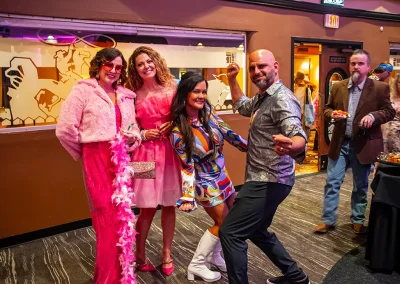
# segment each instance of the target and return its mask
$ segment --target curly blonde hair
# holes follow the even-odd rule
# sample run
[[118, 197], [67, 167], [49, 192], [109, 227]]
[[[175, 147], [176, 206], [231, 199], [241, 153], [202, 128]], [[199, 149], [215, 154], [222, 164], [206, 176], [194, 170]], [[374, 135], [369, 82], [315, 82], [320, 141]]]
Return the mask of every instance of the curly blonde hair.
[[165, 59], [161, 57], [159, 53], [150, 47], [145, 46], [141, 46], [136, 48], [130, 57], [128, 61], [128, 76], [126, 86], [128, 88], [135, 91], [141, 88], [144, 84], [143, 80], [138, 73], [136, 69], [136, 59], [139, 55], [144, 53], [148, 55], [154, 63], [156, 71], [156, 80], [159, 85], [165, 87], [173, 83], [174, 76], [171, 73], [167, 66]]

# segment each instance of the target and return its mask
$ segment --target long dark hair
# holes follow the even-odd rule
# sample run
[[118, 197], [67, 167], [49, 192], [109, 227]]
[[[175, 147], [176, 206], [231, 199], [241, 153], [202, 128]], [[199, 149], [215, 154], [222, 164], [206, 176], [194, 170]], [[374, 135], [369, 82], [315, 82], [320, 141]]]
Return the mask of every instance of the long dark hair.
[[[187, 155], [187, 161], [191, 161], [194, 145], [194, 137], [191, 126], [188, 121], [188, 117], [185, 106], [188, 96], [195, 88], [198, 83], [205, 81], [207, 87], [208, 89], [208, 83], [203, 76], [195, 72], [189, 71], [182, 76], [171, 106], [171, 111], [173, 127], [177, 126], [181, 132], [183, 141], [186, 147], [185, 151]], [[210, 138], [210, 149], [214, 149], [215, 145], [213, 133], [209, 123], [211, 112], [211, 106], [207, 99], [205, 101], [205, 106], [198, 112], [199, 119], [205, 128]]]
[[114, 48], [103, 48], [102, 50], [98, 51], [93, 59], [91, 60], [90, 65], [89, 72], [90, 78], [96, 78], [100, 71], [102, 64], [107, 61], [113, 61], [116, 57], [121, 57], [123, 67], [120, 74], [119, 80], [113, 84], [115, 88], [117, 84], [124, 85], [127, 79], [127, 71], [126, 73], [127, 64], [126, 60], [125, 60], [123, 55], [118, 49]]

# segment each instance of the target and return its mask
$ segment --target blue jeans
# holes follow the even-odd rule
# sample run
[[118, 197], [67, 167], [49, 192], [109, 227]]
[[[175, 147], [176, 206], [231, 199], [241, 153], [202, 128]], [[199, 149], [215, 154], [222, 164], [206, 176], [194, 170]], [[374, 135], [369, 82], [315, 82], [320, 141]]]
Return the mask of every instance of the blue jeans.
[[345, 174], [347, 168], [351, 167], [353, 174], [353, 189], [351, 197], [351, 206], [352, 210], [351, 219], [351, 223], [363, 224], [365, 217], [365, 213], [367, 205], [368, 178], [371, 168], [371, 164], [364, 165], [359, 163], [352, 142], [346, 139], [343, 143], [340, 154], [337, 160], [328, 159], [327, 178], [324, 190], [323, 222], [328, 225], [335, 225], [337, 220], [337, 210], [339, 202], [339, 195], [340, 187], [343, 182]]

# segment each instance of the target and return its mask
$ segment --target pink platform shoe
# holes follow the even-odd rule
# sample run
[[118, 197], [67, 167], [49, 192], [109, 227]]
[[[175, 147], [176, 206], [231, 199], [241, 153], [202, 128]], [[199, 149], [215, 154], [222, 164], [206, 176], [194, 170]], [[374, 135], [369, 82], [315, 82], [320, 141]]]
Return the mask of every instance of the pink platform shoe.
[[154, 265], [152, 264], [147, 260], [144, 264], [136, 264], [136, 269], [143, 272], [148, 272], [155, 271], [156, 269]]
[[172, 274], [174, 270], [174, 264], [172, 258], [171, 260], [167, 262], [164, 262], [161, 264], [166, 265], [172, 263], [172, 266], [168, 268], [162, 267], [162, 272], [166, 275], [168, 276]]

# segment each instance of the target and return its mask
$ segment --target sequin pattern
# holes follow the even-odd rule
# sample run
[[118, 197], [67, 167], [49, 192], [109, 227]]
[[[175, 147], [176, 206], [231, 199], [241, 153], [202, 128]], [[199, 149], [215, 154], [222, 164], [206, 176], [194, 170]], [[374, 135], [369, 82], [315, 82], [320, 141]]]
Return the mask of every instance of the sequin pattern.
[[[276, 182], [292, 186], [294, 183], [294, 160], [289, 156], [279, 156], [273, 151], [275, 144], [272, 135], [281, 134], [288, 137], [300, 135], [307, 139], [301, 124], [301, 112], [300, 103], [290, 90], [284, 86], [280, 80], [272, 84], [263, 94], [258, 94], [251, 99], [244, 96], [235, 102], [235, 108], [243, 116], [251, 117], [251, 123], [249, 133], [246, 173], [246, 181]], [[300, 162], [304, 160], [305, 155], [305, 151], [296, 158], [296, 161]]]

